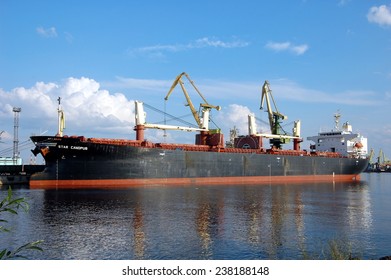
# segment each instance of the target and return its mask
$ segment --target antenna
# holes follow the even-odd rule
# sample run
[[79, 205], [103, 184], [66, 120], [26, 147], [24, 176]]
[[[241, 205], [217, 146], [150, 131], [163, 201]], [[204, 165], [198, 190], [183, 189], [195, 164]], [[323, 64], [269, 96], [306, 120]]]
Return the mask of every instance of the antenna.
[[335, 121], [335, 127], [336, 131], [340, 131], [339, 125], [339, 121], [341, 116], [339, 109], [334, 115]]
[[15, 107], [13, 108], [14, 116], [14, 132], [13, 151], [13, 158], [15, 165], [16, 163], [16, 162], [19, 157], [18, 145], [19, 143], [18, 137], [19, 119], [19, 113], [21, 112], [21, 108], [17, 107]]

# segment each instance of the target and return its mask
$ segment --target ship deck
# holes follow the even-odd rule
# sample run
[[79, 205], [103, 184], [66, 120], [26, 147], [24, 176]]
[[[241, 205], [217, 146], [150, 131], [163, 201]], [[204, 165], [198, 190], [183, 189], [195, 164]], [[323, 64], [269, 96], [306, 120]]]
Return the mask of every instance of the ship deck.
[[288, 150], [266, 149], [257, 149], [231, 148], [215, 146], [192, 144], [184, 144], [162, 143], [154, 143], [149, 141], [131, 140], [121, 139], [99, 138], [87, 138], [76, 136], [72, 136], [79, 138], [82, 142], [86, 142], [98, 144], [111, 145], [116, 145], [137, 147], [154, 148], [159, 148], [169, 150], [176, 150], [178, 149], [186, 151], [214, 152], [225, 153], [241, 153], [246, 154], [250, 153], [263, 154], [289, 155], [294, 156], [317, 156], [337, 158], [342, 158], [343, 156], [341, 154], [333, 152], [310, 152], [306, 150]]

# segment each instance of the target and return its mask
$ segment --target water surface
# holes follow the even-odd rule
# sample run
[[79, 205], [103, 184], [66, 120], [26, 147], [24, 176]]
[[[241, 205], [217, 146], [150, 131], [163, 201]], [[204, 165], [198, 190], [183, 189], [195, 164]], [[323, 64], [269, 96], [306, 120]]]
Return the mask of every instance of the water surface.
[[[323, 258], [330, 241], [337, 241], [347, 245], [354, 255], [364, 259], [376, 259], [391, 254], [391, 173], [383, 174], [363, 174], [361, 182], [347, 183], [327, 183], [224, 186], [158, 187], [140, 188], [125, 190], [43, 190], [13, 189], [15, 197], [26, 197], [30, 204], [30, 212], [3, 216], [9, 220], [8, 227], [12, 228], [11, 233], [0, 233], [0, 248], [12, 248], [30, 241], [43, 240], [43, 252], [31, 252], [26, 255], [32, 259], [218, 259], [290, 259]], [[2, 188], [0, 198], [8, 193]]]

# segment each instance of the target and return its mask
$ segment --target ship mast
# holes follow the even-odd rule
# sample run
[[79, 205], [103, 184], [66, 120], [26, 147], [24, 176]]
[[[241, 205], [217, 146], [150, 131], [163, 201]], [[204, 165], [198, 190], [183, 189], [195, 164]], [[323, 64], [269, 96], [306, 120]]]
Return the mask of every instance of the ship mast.
[[341, 115], [339, 111], [338, 111], [334, 114], [335, 122], [335, 129], [336, 131], [340, 131], [339, 123]]
[[61, 102], [61, 97], [58, 97], [57, 102], [58, 100], [58, 110], [57, 108], [58, 114], [58, 131], [56, 135], [57, 136], [61, 137], [63, 136], [63, 132], [65, 128], [65, 117], [63, 109], [62, 111]]

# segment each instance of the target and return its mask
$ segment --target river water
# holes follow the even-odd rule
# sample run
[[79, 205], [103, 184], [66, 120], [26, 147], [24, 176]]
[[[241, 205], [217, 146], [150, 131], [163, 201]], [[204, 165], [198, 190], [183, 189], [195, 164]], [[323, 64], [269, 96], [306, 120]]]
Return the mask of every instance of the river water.
[[[124, 190], [31, 190], [24, 188], [13, 188], [14, 197], [26, 197], [31, 208], [26, 214], [22, 211], [17, 215], [1, 214], [1, 218], [8, 219], [7, 227], [12, 229], [9, 233], [0, 232], [0, 249], [11, 249], [31, 241], [42, 240], [43, 252], [33, 251], [23, 254], [30, 259], [92, 260], [99, 259], [183, 259], [269, 259], [329, 259], [328, 252], [333, 242], [359, 259], [377, 259], [391, 254], [391, 173], [363, 173], [360, 182], [348, 183], [320, 183], [224, 186], [162, 187], [139, 188]], [[7, 195], [7, 189], [0, 190], [0, 199]]]

